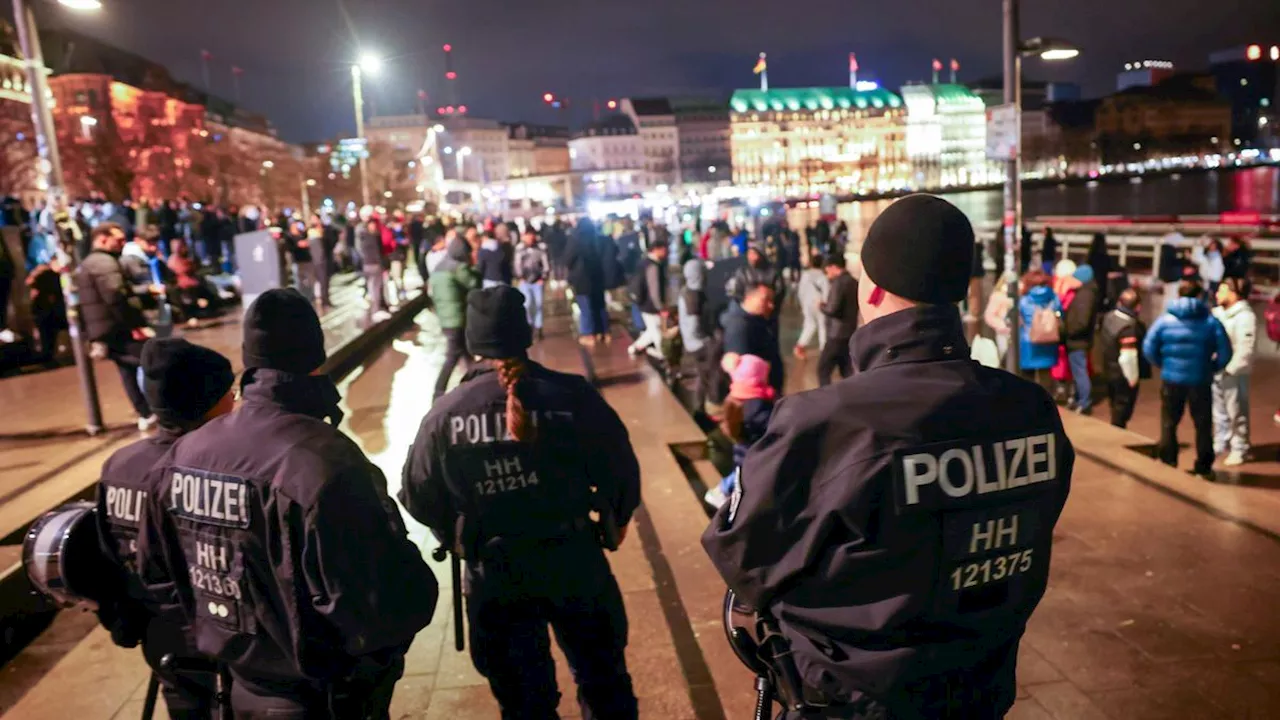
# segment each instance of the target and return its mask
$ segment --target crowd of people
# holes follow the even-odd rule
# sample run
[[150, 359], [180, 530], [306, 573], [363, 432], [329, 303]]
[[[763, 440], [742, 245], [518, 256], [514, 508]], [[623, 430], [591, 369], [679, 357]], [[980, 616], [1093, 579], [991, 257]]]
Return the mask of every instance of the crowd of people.
[[[1081, 414], [1091, 414], [1096, 397], [1107, 397], [1112, 425], [1125, 428], [1133, 415], [1142, 379], [1151, 377], [1151, 366], [1159, 367], [1161, 383], [1161, 434], [1156, 455], [1167, 464], [1177, 466], [1177, 426], [1188, 410], [1195, 426], [1196, 456], [1192, 473], [1211, 479], [1219, 456], [1226, 467], [1239, 467], [1252, 459], [1249, 426], [1249, 380], [1254, 362], [1258, 319], [1250, 304], [1249, 246], [1243, 238], [1206, 238], [1192, 248], [1173, 241], [1163, 244], [1161, 274], [1155, 290], [1164, 305], [1149, 329], [1142, 319], [1141, 294], [1108, 253], [1104, 236], [1095, 235], [1082, 265], [1057, 256], [1051, 230], [1046, 232], [1041, 266], [1029, 266], [1021, 279], [1021, 295], [1018, 308], [1018, 367], [1024, 375], [1051, 388], [1060, 403]], [[999, 284], [983, 315], [1003, 355], [1009, 344], [1011, 301], [1003, 284]], [[1100, 378], [1105, 392], [1094, 394], [1093, 378]]]

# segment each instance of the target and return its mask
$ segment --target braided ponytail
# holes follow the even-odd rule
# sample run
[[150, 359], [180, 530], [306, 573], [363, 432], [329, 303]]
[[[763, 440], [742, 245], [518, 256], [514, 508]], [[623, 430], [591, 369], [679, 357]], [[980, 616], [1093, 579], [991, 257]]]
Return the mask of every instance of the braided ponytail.
[[506, 420], [508, 434], [517, 441], [525, 442], [532, 441], [536, 434], [536, 429], [526, 409], [518, 396], [518, 386], [528, 369], [523, 357], [513, 357], [495, 361], [499, 383], [506, 393]]

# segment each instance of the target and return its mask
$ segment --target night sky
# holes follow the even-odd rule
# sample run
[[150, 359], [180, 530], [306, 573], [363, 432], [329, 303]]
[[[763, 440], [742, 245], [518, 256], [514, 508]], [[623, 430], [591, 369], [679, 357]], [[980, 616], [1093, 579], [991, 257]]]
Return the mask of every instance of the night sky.
[[[442, 44], [453, 43], [460, 98], [473, 114], [505, 120], [565, 121], [540, 103], [547, 90], [571, 98], [577, 123], [590, 117], [591, 100], [630, 95], [719, 92], [758, 84], [751, 71], [757, 53], [768, 51], [771, 86], [846, 85], [848, 52], [857, 52], [863, 76], [894, 87], [906, 81], [929, 79], [931, 58], [960, 59], [962, 81], [1000, 74], [1000, 0], [345, 0], [352, 22], [345, 21], [336, 0], [105, 0], [105, 11], [83, 16], [52, 5], [40, 8], [42, 23], [63, 24], [163, 63], [180, 79], [201, 86], [200, 49], [214, 53], [211, 69], [213, 92], [232, 98], [231, 64], [243, 67], [243, 105], [269, 115], [286, 139], [299, 142], [353, 134], [349, 65], [361, 46], [374, 49], [387, 60], [383, 74], [365, 84], [373, 113], [392, 114], [415, 111], [419, 87], [429, 92], [431, 106], [446, 104]], [[1280, 0], [1076, 0], [1072, 2], [1023, 2], [1023, 36], [1052, 35], [1075, 41], [1083, 55], [1052, 67], [1030, 61], [1028, 78], [1081, 82], [1087, 97], [1113, 91], [1115, 74], [1127, 60], [1168, 59], [1182, 69], [1203, 69], [1210, 51], [1253, 42], [1280, 43]]]

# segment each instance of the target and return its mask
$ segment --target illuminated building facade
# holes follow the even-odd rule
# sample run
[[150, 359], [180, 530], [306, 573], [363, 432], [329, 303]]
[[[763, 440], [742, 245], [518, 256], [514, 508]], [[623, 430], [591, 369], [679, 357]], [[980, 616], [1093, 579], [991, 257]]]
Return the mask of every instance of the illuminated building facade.
[[1178, 74], [1153, 87], [1133, 87], [1102, 99], [1096, 113], [1096, 146], [1103, 164], [1123, 164], [1143, 162], [1150, 158], [1218, 153], [1231, 144], [1232, 106], [1215, 92], [1212, 77], [1190, 74]]
[[1276, 104], [1280, 97], [1280, 45], [1273, 43], [1254, 44], [1216, 52], [1210, 55], [1210, 72], [1214, 79], [1217, 92], [1231, 102], [1231, 149], [1264, 146], [1270, 143], [1274, 128], [1271, 124], [1276, 116]]
[[769, 90], [736, 90], [730, 101], [731, 141], [734, 184], [761, 187], [777, 195], [796, 197], [824, 193], [863, 193], [906, 188], [910, 178], [910, 165], [905, 148], [906, 108], [898, 94], [867, 84], [861, 91], [849, 88], [800, 88]]
[[31, 96], [26, 80], [25, 64], [16, 58], [0, 54], [0, 194], [17, 196], [30, 207], [39, 199], [42, 188], [36, 172], [36, 147], [31, 119]]
[[906, 85], [900, 92], [907, 109], [906, 126], [906, 154], [912, 166], [912, 184], [918, 188], [943, 188], [958, 185], [983, 184], [995, 179], [1002, 170], [994, 167], [985, 159], [986, 123], [984, 102], [971, 90], [959, 84]]

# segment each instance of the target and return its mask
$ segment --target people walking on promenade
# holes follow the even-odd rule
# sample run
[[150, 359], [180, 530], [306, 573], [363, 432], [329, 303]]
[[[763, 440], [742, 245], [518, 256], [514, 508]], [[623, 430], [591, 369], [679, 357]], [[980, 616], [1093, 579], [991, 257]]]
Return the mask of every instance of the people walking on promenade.
[[656, 244], [649, 248], [644, 260], [636, 271], [629, 284], [632, 300], [642, 315], [643, 330], [627, 350], [633, 356], [645, 352], [657, 359], [663, 359], [662, 348], [667, 314], [670, 303], [668, 298], [667, 265], [668, 246]]
[[1084, 415], [1092, 414], [1092, 390], [1090, 352], [1093, 345], [1102, 298], [1095, 277], [1093, 268], [1083, 264], [1075, 270], [1072, 277], [1079, 284], [1069, 305], [1064, 302], [1064, 342], [1075, 392], [1073, 409]]
[[710, 316], [706, 290], [706, 262], [699, 258], [694, 258], [685, 262], [682, 268], [684, 286], [677, 300], [678, 320], [684, 352], [693, 359], [695, 367], [695, 380], [691, 409], [696, 414], [705, 413], [705, 407], [715, 375], [717, 360], [715, 356], [714, 321]]
[[783, 394], [785, 373], [773, 318], [776, 311], [773, 288], [770, 284], [760, 283], [747, 286], [741, 304], [732, 304], [722, 317], [724, 340], [724, 354], [721, 361], [722, 370], [731, 375], [743, 356], [752, 355], [759, 357], [769, 364], [769, 383], [779, 397]]
[[466, 299], [469, 292], [480, 286], [480, 278], [472, 263], [472, 252], [465, 241], [450, 231], [443, 240], [444, 248], [432, 252], [428, 259], [429, 275], [428, 286], [434, 310], [446, 340], [446, 352], [443, 364], [434, 389], [433, 398], [437, 399], [445, 394], [453, 372], [460, 360], [465, 360], [467, 370], [471, 367], [470, 357], [467, 353], [465, 336], [466, 328]]
[[1104, 315], [1101, 321], [1099, 335], [1103, 368], [1103, 377], [1106, 383], [1112, 426], [1126, 428], [1136, 406], [1141, 379], [1150, 375], [1149, 365], [1140, 354], [1147, 330], [1140, 318], [1140, 302], [1138, 292], [1130, 288], [1120, 292], [1116, 308]]
[[825, 270], [825, 261], [821, 255], [813, 254], [810, 259], [809, 266], [800, 273], [797, 291], [797, 296], [802, 314], [803, 324], [799, 338], [793, 350], [794, 355], [800, 359], [806, 358], [808, 347], [817, 336], [819, 352], [826, 346], [827, 336], [827, 323], [820, 308], [828, 294], [830, 281]]
[[1230, 361], [1215, 378], [1213, 388], [1214, 448], [1215, 454], [1229, 453], [1222, 464], [1229, 467], [1242, 465], [1248, 460], [1251, 448], [1250, 437], [1250, 384], [1255, 352], [1257, 318], [1248, 301], [1252, 287], [1247, 279], [1232, 277], [1223, 280], [1218, 287], [1217, 296], [1218, 305], [1213, 309], [1213, 315], [1224, 327], [1232, 349]]
[[1022, 279], [1022, 296], [1019, 302], [1019, 368], [1024, 377], [1046, 384], [1048, 372], [1058, 360], [1058, 349], [1061, 337], [1061, 305], [1051, 286], [1050, 276], [1038, 269], [1027, 272]]
[[1195, 462], [1192, 473], [1212, 480], [1214, 448], [1211, 386], [1215, 375], [1227, 368], [1232, 356], [1232, 348], [1226, 330], [1211, 313], [1203, 298], [1204, 288], [1197, 280], [1183, 280], [1179, 287], [1179, 297], [1168, 305], [1165, 312], [1152, 326], [1143, 343], [1143, 355], [1155, 366], [1161, 368], [1162, 386], [1161, 436], [1157, 449], [1158, 459], [1176, 468], [1178, 454], [1177, 427], [1188, 406], [1195, 428]]
[[522, 244], [517, 248], [515, 258], [515, 276], [519, 283], [519, 289], [524, 296], [528, 319], [537, 339], [541, 340], [543, 336], [545, 285], [551, 274], [551, 268], [546, 250], [539, 246], [537, 231], [529, 224], [522, 233]]
[[568, 283], [579, 311], [579, 341], [584, 345], [593, 345], [597, 342], [607, 342], [609, 337], [609, 319], [606, 301], [607, 280], [604, 268], [606, 264], [617, 265], [616, 256], [602, 257], [602, 249], [606, 250], [613, 245], [597, 237], [595, 225], [590, 219], [582, 218], [573, 229], [567, 242], [564, 257]]
[[119, 226], [112, 223], [103, 223], [94, 228], [91, 235], [93, 251], [80, 264], [78, 283], [82, 312], [88, 338], [100, 348], [100, 354], [116, 364], [125, 392], [137, 414], [139, 430], [145, 431], [154, 426], [156, 419], [139, 385], [138, 373], [143, 343], [155, 334], [147, 325], [140, 300], [125, 279], [119, 258], [125, 243], [125, 234]]
[[847, 270], [843, 254], [828, 255], [825, 263], [824, 272], [830, 284], [826, 299], [820, 303], [819, 308], [827, 325], [827, 339], [822, 349], [817, 366], [817, 375], [819, 386], [830, 385], [832, 372], [837, 371], [842, 379], [850, 377], [853, 368], [849, 345], [858, 324], [859, 315], [858, 284]]

